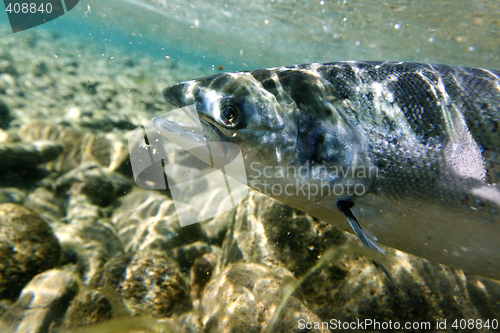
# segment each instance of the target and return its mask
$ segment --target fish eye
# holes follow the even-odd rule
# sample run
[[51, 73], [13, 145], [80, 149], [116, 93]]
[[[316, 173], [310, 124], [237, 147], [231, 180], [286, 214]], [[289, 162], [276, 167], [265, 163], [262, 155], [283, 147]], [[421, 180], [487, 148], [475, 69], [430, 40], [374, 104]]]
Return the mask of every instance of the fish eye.
[[231, 127], [235, 127], [238, 123], [240, 116], [241, 112], [237, 101], [233, 98], [225, 98], [220, 101], [219, 106], [220, 111], [219, 116], [220, 120], [224, 126], [231, 128]]

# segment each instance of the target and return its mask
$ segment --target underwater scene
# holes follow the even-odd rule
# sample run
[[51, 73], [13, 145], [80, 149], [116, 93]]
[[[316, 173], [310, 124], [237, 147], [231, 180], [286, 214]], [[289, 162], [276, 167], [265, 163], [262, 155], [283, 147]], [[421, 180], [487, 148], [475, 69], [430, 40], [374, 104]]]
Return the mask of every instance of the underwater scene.
[[500, 1], [334, 0], [255, 0], [251, 1], [157, 0], [4, 0], [0, 17], [0, 332], [32, 333], [295, 332], [500, 332], [500, 96]]

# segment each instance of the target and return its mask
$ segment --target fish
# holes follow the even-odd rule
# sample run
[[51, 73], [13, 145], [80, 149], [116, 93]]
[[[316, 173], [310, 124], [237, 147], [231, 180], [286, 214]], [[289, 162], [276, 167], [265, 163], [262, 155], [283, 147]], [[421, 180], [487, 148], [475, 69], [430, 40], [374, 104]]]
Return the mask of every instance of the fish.
[[[404, 62], [345, 61], [328, 63], [314, 63], [220, 74], [175, 84], [164, 89], [162, 95], [167, 102], [180, 108], [194, 107], [203, 131], [188, 130], [187, 125], [160, 118], [153, 122], [160, 135], [178, 131], [194, 142], [201, 142], [203, 138], [209, 143], [222, 143], [211, 152], [221, 158], [242, 153], [247, 185], [265, 194], [357, 236], [363, 245], [375, 252], [385, 254], [379, 243], [432, 261], [462, 270], [468, 274], [500, 279], [500, 190], [497, 184], [500, 178], [500, 71], [451, 65]], [[392, 277], [375, 255], [378, 264], [394, 284]], [[192, 110], [185, 112], [193, 119]]]

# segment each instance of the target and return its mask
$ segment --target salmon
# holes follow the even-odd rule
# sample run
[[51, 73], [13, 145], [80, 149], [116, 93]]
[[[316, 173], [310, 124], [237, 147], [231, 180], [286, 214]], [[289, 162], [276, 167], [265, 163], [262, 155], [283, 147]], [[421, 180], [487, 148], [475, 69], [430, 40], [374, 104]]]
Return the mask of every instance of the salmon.
[[[175, 84], [162, 91], [166, 101], [178, 107], [194, 107], [204, 133], [188, 130], [183, 125], [158, 118], [154, 125], [161, 134], [178, 130], [198, 141], [201, 134], [209, 142], [222, 143], [217, 152], [221, 157], [229, 154], [236, 145], [243, 156], [248, 186], [349, 232], [354, 232], [365, 246], [383, 253], [378, 243], [477, 275], [500, 279], [500, 190], [496, 184], [500, 178], [500, 71], [444, 65], [400, 62], [348, 62], [317, 63], [222, 74]], [[379, 261], [379, 266], [391, 277]]]

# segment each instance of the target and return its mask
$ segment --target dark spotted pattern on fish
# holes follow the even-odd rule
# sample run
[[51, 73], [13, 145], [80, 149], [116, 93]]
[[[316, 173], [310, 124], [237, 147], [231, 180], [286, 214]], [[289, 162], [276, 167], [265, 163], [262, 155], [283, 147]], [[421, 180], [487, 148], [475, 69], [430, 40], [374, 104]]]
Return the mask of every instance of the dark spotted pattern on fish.
[[[446, 116], [451, 106], [463, 115], [467, 126], [472, 136], [488, 159], [487, 182], [494, 183], [500, 179], [500, 172], [498, 152], [500, 152], [500, 71], [442, 65], [436, 65], [415, 63], [371, 62], [344, 62], [340, 63], [311, 64], [252, 71], [251, 74], [270, 92], [277, 95], [275, 77], [282, 86], [291, 87], [287, 92], [300, 108], [316, 97], [320, 105], [323, 101], [317, 97], [330, 94], [339, 100], [348, 100], [351, 106], [345, 109], [351, 119], [358, 121], [354, 124], [361, 128], [376, 125], [378, 134], [385, 130], [382, 140], [392, 143], [398, 148], [398, 140], [404, 139], [401, 127], [408, 126], [409, 132], [416, 134], [427, 154], [451, 137], [446, 122]], [[380, 113], [381, 104], [385, 105], [386, 109], [403, 112], [407, 123], [403, 124], [389, 113]], [[318, 73], [321, 78], [329, 82], [332, 86], [317, 86], [318, 77], [310, 72]], [[315, 112], [323, 110], [322, 116], [328, 115], [329, 111], [319, 105]], [[436, 157], [430, 154], [429, 159]]]
[[[316, 63], [243, 72], [225, 73], [177, 84], [165, 89], [163, 95], [168, 102], [180, 107], [194, 105], [200, 118], [204, 136], [210, 142], [230, 142], [240, 147], [245, 164], [248, 185], [264, 193], [346, 230], [354, 231], [364, 245], [376, 251], [383, 252], [366, 230], [373, 232], [383, 244], [473, 273], [500, 279], [500, 217], [500, 190], [496, 184], [500, 179], [500, 71], [444, 65], [397, 62], [348, 62]], [[272, 172], [261, 178], [263, 171], [305, 167], [306, 173], [296, 177], [282, 177]], [[343, 191], [311, 194], [300, 190], [312, 184], [323, 188], [339, 186]], [[175, 128], [176, 124], [163, 120], [155, 123], [160, 132]], [[310, 165], [349, 172], [338, 174], [310, 169]], [[273, 187], [286, 188], [288, 192], [271, 192]], [[362, 193], [349, 193], [349, 189], [363, 187]], [[234, 123], [223, 123], [229, 114]], [[358, 170], [374, 170], [367, 176]]]

